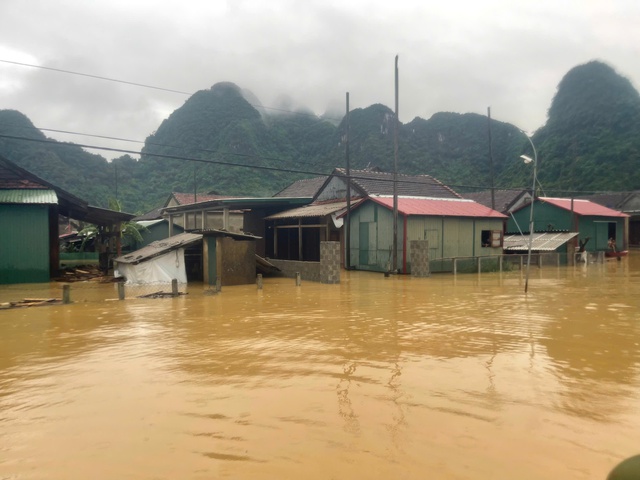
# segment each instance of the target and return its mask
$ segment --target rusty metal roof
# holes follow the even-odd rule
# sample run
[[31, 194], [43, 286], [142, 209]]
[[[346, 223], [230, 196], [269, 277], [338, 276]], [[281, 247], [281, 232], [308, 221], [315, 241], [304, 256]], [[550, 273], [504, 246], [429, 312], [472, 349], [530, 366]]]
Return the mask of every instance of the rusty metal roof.
[[58, 204], [58, 198], [55, 191], [51, 189], [41, 189], [26, 188], [22, 189], [0, 189], [0, 203], [9, 204]]
[[337, 202], [320, 204], [313, 204], [280, 212], [269, 216], [264, 219], [268, 220], [272, 220], [290, 218], [319, 217], [330, 215], [336, 212], [346, 209], [347, 205], [347, 201], [341, 201]]
[[[578, 235], [578, 232], [546, 232], [542, 233], [533, 233], [532, 251], [554, 251]], [[503, 243], [504, 250], [513, 251], [528, 251], [530, 238], [530, 235], [521, 235], [509, 235], [505, 236]]]

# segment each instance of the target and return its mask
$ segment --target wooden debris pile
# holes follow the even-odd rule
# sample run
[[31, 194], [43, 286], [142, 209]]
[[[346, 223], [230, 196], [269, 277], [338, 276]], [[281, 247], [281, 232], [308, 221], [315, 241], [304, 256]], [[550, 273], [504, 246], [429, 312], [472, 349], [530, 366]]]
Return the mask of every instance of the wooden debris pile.
[[158, 292], [151, 293], [143, 295], [140, 295], [136, 298], [162, 298], [173, 297], [181, 295], [185, 295], [188, 293], [184, 292], [179, 292], [175, 294], [171, 292], [158, 291]]
[[55, 281], [69, 283], [83, 281], [96, 281], [104, 283], [118, 281], [111, 276], [105, 276], [104, 272], [97, 266], [93, 265], [85, 265], [87, 266], [76, 267], [65, 269], [60, 276], [55, 279]]
[[62, 304], [62, 300], [54, 298], [26, 298], [19, 301], [14, 302], [10, 302], [0, 303], [0, 309], [18, 308], [27, 307], [39, 306], [46, 305], [57, 305]]

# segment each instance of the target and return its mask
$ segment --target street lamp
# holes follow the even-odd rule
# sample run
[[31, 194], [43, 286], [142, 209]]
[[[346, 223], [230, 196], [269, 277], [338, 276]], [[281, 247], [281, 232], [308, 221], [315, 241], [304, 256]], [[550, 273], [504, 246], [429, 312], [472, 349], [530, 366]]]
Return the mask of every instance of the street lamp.
[[524, 133], [532, 148], [534, 157], [532, 158], [526, 155], [521, 155], [520, 158], [522, 158], [526, 164], [533, 163], [533, 183], [531, 193], [532, 194], [530, 212], [529, 231], [529, 240], [526, 271], [524, 292], [527, 293], [531, 258], [534, 229], [533, 208], [534, 210], [535, 193], [537, 178], [537, 152], [533, 143], [529, 135], [524, 132], [521, 133]]

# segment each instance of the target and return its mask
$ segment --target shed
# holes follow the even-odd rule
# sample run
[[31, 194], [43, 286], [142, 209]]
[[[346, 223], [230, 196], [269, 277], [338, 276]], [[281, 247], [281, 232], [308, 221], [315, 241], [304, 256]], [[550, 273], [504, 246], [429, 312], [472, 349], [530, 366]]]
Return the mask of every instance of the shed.
[[153, 242], [137, 251], [116, 258], [114, 273], [117, 277], [125, 277], [128, 284], [152, 284], [169, 283], [175, 278], [179, 283], [200, 282], [214, 286], [219, 278], [223, 286], [255, 283], [256, 267], [255, 241], [259, 238], [246, 234], [217, 230], [204, 230], [196, 232], [186, 232]]
[[114, 260], [114, 274], [116, 278], [122, 277], [126, 278], [126, 283], [138, 285], [151, 284], [162, 284], [171, 283], [172, 279], [177, 279], [178, 283], [187, 283], [187, 275], [185, 263], [185, 248], [202, 241], [203, 236], [199, 234], [183, 233], [172, 237], [154, 242], [136, 251], [119, 257]]

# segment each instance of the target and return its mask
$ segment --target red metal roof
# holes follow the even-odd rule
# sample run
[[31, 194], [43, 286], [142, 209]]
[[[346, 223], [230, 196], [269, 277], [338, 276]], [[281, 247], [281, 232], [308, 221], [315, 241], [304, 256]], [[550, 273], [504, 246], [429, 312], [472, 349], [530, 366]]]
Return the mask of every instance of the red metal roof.
[[[492, 218], [508, 218], [499, 212], [471, 200], [463, 199], [441, 199], [427, 198], [405, 197], [398, 197], [398, 212], [403, 215], [447, 216]], [[393, 210], [393, 197], [368, 197], [373, 201]]]
[[[619, 211], [608, 208], [588, 200], [580, 199], [573, 199], [573, 211], [578, 215], [612, 217], [628, 217], [628, 215]], [[571, 205], [572, 200], [569, 198], [561, 198], [539, 197], [539, 201], [550, 204], [563, 209], [570, 211], [572, 210]]]

